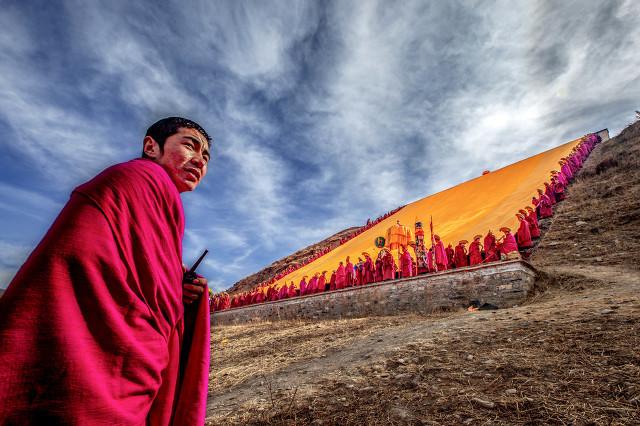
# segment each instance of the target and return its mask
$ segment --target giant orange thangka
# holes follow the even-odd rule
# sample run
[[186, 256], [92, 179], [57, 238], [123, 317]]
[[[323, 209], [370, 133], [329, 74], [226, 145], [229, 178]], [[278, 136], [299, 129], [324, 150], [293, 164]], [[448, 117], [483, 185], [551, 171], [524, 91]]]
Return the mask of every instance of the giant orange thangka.
[[[495, 233], [502, 227], [519, 228], [514, 212], [529, 206], [537, 188], [544, 188], [544, 182], [549, 181], [550, 171], [559, 169], [558, 160], [570, 154], [573, 148], [580, 143], [580, 138], [560, 146], [470, 180], [451, 188], [410, 203], [400, 210], [332, 251], [279, 280], [275, 284], [276, 288], [291, 280], [297, 284], [303, 276], [313, 276], [315, 272], [332, 271], [348, 256], [355, 260], [365, 251], [375, 260], [380, 249], [375, 244], [377, 237], [384, 236], [387, 240], [385, 246], [407, 244], [413, 240], [411, 232], [417, 219], [425, 225], [425, 245], [430, 246], [429, 222], [433, 217], [434, 230], [446, 244], [451, 243], [455, 245], [460, 240], [465, 239], [471, 241], [476, 234], [485, 235], [490, 229]], [[416, 259], [414, 251], [410, 248], [412, 256]]]

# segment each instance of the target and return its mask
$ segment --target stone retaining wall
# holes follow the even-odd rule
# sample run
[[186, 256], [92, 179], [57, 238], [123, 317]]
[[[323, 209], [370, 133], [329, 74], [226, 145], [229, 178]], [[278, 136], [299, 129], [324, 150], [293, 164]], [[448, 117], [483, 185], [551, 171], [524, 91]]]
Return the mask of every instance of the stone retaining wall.
[[471, 300], [477, 300], [481, 303], [489, 303], [502, 308], [520, 304], [534, 288], [535, 269], [525, 261], [493, 262], [484, 265], [396, 280], [377, 283], [328, 292], [243, 307], [217, 312], [212, 315], [213, 326], [255, 322], [300, 319], [328, 319], [400, 314], [410, 312], [427, 313], [442, 309], [462, 308], [469, 306]]

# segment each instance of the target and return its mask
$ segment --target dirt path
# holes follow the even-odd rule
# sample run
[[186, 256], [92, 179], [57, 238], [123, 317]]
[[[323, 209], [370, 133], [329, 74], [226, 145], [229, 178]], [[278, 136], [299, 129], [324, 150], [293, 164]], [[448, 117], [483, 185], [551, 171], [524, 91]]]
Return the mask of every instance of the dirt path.
[[[208, 414], [211, 421], [227, 419], [235, 413], [251, 410], [266, 411], [274, 406], [273, 398], [279, 401], [290, 401], [294, 391], [298, 399], [313, 394], [321, 383], [333, 380], [357, 381], [359, 368], [375, 365], [384, 365], [384, 361], [410, 346], [438, 342], [444, 347], [460, 338], [461, 332], [490, 343], [493, 334], [500, 333], [512, 334], [521, 329], [524, 322], [554, 322], [561, 328], [589, 318], [598, 318], [613, 313], [631, 318], [640, 318], [640, 305], [638, 301], [640, 286], [640, 273], [615, 267], [595, 266], [575, 270], [568, 268], [556, 268], [553, 272], [584, 277], [579, 281], [582, 289], [556, 289], [547, 293], [538, 301], [519, 307], [504, 310], [469, 313], [464, 311], [428, 317], [408, 316], [360, 320], [360, 325], [371, 325], [371, 328], [350, 330], [344, 328], [344, 321], [324, 321], [313, 326], [320, 332], [315, 338], [308, 336], [308, 323], [285, 324], [286, 335], [294, 335], [299, 331], [312, 340], [306, 344], [317, 348], [318, 352], [310, 358], [303, 349], [301, 354], [288, 353], [290, 360], [281, 361], [281, 366], [268, 372], [260, 371], [227, 388], [217, 390], [209, 401]], [[285, 340], [276, 345], [267, 340], [261, 356], [280, 358], [282, 351], [293, 349], [292, 342]], [[525, 351], [530, 338], [546, 333], [542, 330], [517, 340]], [[480, 357], [483, 349], [473, 342], [468, 355]], [[322, 330], [340, 330], [333, 336], [327, 336]], [[223, 339], [227, 330], [222, 329], [218, 339]], [[221, 365], [219, 371], [225, 370], [230, 374], [228, 366]], [[235, 327], [232, 333], [241, 332], [241, 327]], [[324, 339], [331, 345], [322, 348]], [[252, 338], [254, 346], [259, 339]]]

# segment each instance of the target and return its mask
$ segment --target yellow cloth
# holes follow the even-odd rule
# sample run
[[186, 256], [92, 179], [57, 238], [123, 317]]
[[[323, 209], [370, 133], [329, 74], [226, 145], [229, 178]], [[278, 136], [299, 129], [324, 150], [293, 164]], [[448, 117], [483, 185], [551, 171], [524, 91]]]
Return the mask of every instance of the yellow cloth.
[[409, 204], [399, 211], [339, 247], [292, 273], [276, 283], [277, 288], [283, 280], [289, 281], [293, 280], [297, 286], [303, 275], [312, 276], [316, 272], [336, 270], [339, 262], [350, 256], [355, 259], [363, 252], [368, 252], [372, 259], [376, 259], [379, 251], [374, 244], [376, 237], [386, 235], [386, 231], [398, 222], [414, 225], [416, 219], [422, 222], [425, 232], [425, 245], [430, 246], [429, 217], [433, 217], [434, 233], [438, 234], [446, 245], [450, 243], [455, 246], [462, 239], [472, 241], [474, 235], [480, 234], [484, 236], [490, 229], [496, 234], [500, 227], [506, 226], [512, 229], [518, 229], [518, 221], [514, 214], [520, 209], [529, 206], [537, 188], [544, 188], [543, 183], [549, 181], [550, 171], [558, 169], [559, 158], [568, 156], [581, 139], [577, 139], [560, 146], [463, 183]]
[[407, 226], [400, 224], [396, 223], [387, 230], [385, 246], [392, 250], [398, 250], [402, 246], [407, 246], [408, 244], [413, 242], [412, 232]]

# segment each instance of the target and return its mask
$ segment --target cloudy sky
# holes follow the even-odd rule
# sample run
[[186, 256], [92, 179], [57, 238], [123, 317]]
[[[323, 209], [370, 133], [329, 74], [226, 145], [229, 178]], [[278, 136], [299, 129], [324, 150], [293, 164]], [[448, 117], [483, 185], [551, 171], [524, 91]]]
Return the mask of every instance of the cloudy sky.
[[0, 15], [0, 235], [0, 287], [5, 287], [67, 200], [73, 188], [111, 164], [138, 157], [146, 127], [167, 115], [182, 115], [200, 122], [215, 139], [209, 175], [196, 191], [183, 196], [186, 211], [185, 262], [190, 263], [205, 246], [211, 252], [203, 269], [215, 289], [222, 289], [279, 258], [345, 228], [358, 225], [389, 210], [479, 175], [483, 169], [495, 169], [606, 126], [614, 134], [634, 119], [634, 109], [640, 109], [640, 4], [636, 1], [375, 1], [371, 0], [311, 1], [294, 0], [248, 1], [31, 1], [3, 0]]

